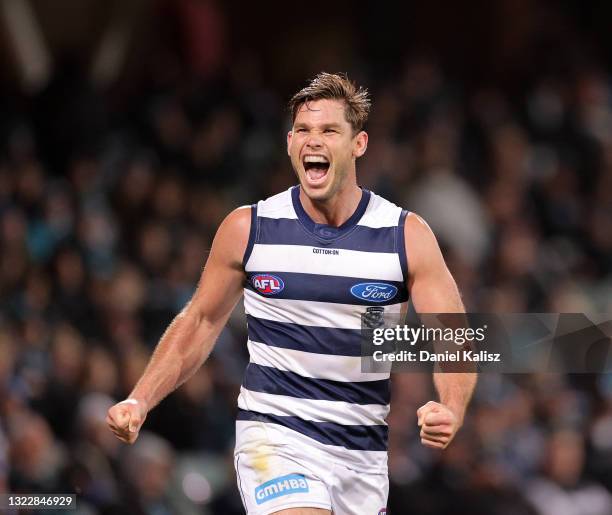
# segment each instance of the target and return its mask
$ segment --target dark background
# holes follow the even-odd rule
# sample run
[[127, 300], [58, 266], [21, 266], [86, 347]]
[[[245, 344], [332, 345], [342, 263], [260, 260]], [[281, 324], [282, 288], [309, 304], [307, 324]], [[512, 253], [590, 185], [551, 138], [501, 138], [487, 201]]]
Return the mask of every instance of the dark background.
[[[231, 209], [281, 191], [296, 182], [283, 146], [290, 121], [285, 106], [290, 96], [319, 71], [341, 71], [371, 90], [374, 106], [367, 128], [371, 145], [357, 167], [360, 184], [423, 216], [434, 229], [470, 312], [612, 312], [612, 171], [611, 4], [607, 2], [477, 1], [465, 5], [442, 1], [389, 3], [333, 2], [286, 3], [191, 0], [161, 1], [1, 0], [0, 10], [0, 492], [77, 492], [81, 513], [243, 513], [231, 465], [235, 401], [247, 359], [244, 317], [237, 309], [210, 359], [191, 380], [152, 412], [136, 445], [126, 448], [104, 427], [106, 408], [129, 393], [166, 325], [192, 295], [217, 225]], [[443, 454], [420, 446], [414, 411], [434, 396], [430, 375], [395, 374], [390, 418], [390, 513], [498, 515], [604, 515], [612, 513], [612, 382], [608, 375], [482, 375], [462, 432]]]

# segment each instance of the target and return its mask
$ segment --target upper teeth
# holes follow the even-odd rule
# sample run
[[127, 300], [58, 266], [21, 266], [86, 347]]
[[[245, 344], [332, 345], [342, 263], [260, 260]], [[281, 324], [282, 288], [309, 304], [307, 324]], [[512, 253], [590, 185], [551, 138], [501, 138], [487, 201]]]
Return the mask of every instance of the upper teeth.
[[328, 163], [328, 161], [325, 157], [316, 155], [309, 155], [304, 157], [304, 162], [317, 163]]

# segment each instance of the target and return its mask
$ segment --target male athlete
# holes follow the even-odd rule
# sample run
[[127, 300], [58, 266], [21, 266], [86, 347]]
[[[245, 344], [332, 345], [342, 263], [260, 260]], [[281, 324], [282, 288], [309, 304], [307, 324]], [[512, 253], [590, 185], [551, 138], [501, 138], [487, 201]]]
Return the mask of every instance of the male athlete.
[[[361, 373], [360, 342], [361, 315], [373, 305], [391, 312], [403, 311], [410, 295], [417, 313], [464, 312], [457, 287], [445, 264], [434, 235], [423, 220], [357, 185], [355, 161], [367, 151], [368, 135], [363, 129], [370, 107], [367, 92], [340, 75], [322, 73], [290, 100], [294, 123], [287, 137], [287, 150], [300, 185], [251, 206], [234, 210], [220, 225], [196, 292], [162, 337], [146, 369], [128, 399], [110, 408], [106, 422], [121, 441], [133, 444], [149, 411], [193, 374], [206, 359], [240, 296], [244, 295], [250, 358], [238, 400], [235, 458], [238, 486], [248, 514], [319, 515], [376, 515], [385, 512], [388, 490], [386, 417], [389, 410], [389, 373]], [[459, 428], [476, 381], [474, 374], [434, 373], [439, 402], [430, 401], [416, 411], [422, 444], [437, 449], [446, 448]]]

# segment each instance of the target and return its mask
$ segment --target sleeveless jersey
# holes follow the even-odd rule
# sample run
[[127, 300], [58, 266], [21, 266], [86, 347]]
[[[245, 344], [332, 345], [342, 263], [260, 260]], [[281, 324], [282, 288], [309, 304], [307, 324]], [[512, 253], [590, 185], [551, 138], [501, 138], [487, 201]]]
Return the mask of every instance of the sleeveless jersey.
[[248, 327], [248, 348], [250, 357], [238, 400], [238, 421], [252, 421], [279, 426], [306, 436], [349, 465], [366, 470], [386, 468], [388, 429], [385, 420], [389, 411], [390, 394], [389, 373], [365, 373], [361, 371], [361, 317], [368, 307], [379, 306], [390, 312], [404, 311], [408, 300], [406, 284], [407, 268], [403, 229], [406, 211], [364, 188], [356, 212], [340, 227], [317, 224], [307, 215], [299, 199], [299, 185], [252, 206], [251, 230], [244, 258], [245, 272], [244, 303]]

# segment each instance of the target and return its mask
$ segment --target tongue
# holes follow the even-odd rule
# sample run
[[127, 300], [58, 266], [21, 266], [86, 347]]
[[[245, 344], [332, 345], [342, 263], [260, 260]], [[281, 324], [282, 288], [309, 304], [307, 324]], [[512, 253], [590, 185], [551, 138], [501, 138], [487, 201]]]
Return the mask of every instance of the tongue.
[[311, 180], [319, 180], [323, 178], [327, 172], [329, 168], [329, 163], [312, 163], [307, 166], [307, 171], [308, 175]]
[[312, 180], [318, 180], [324, 177], [327, 171], [327, 167], [323, 168], [324, 167], [314, 167], [310, 169], [309, 168], [308, 173], [309, 175]]

